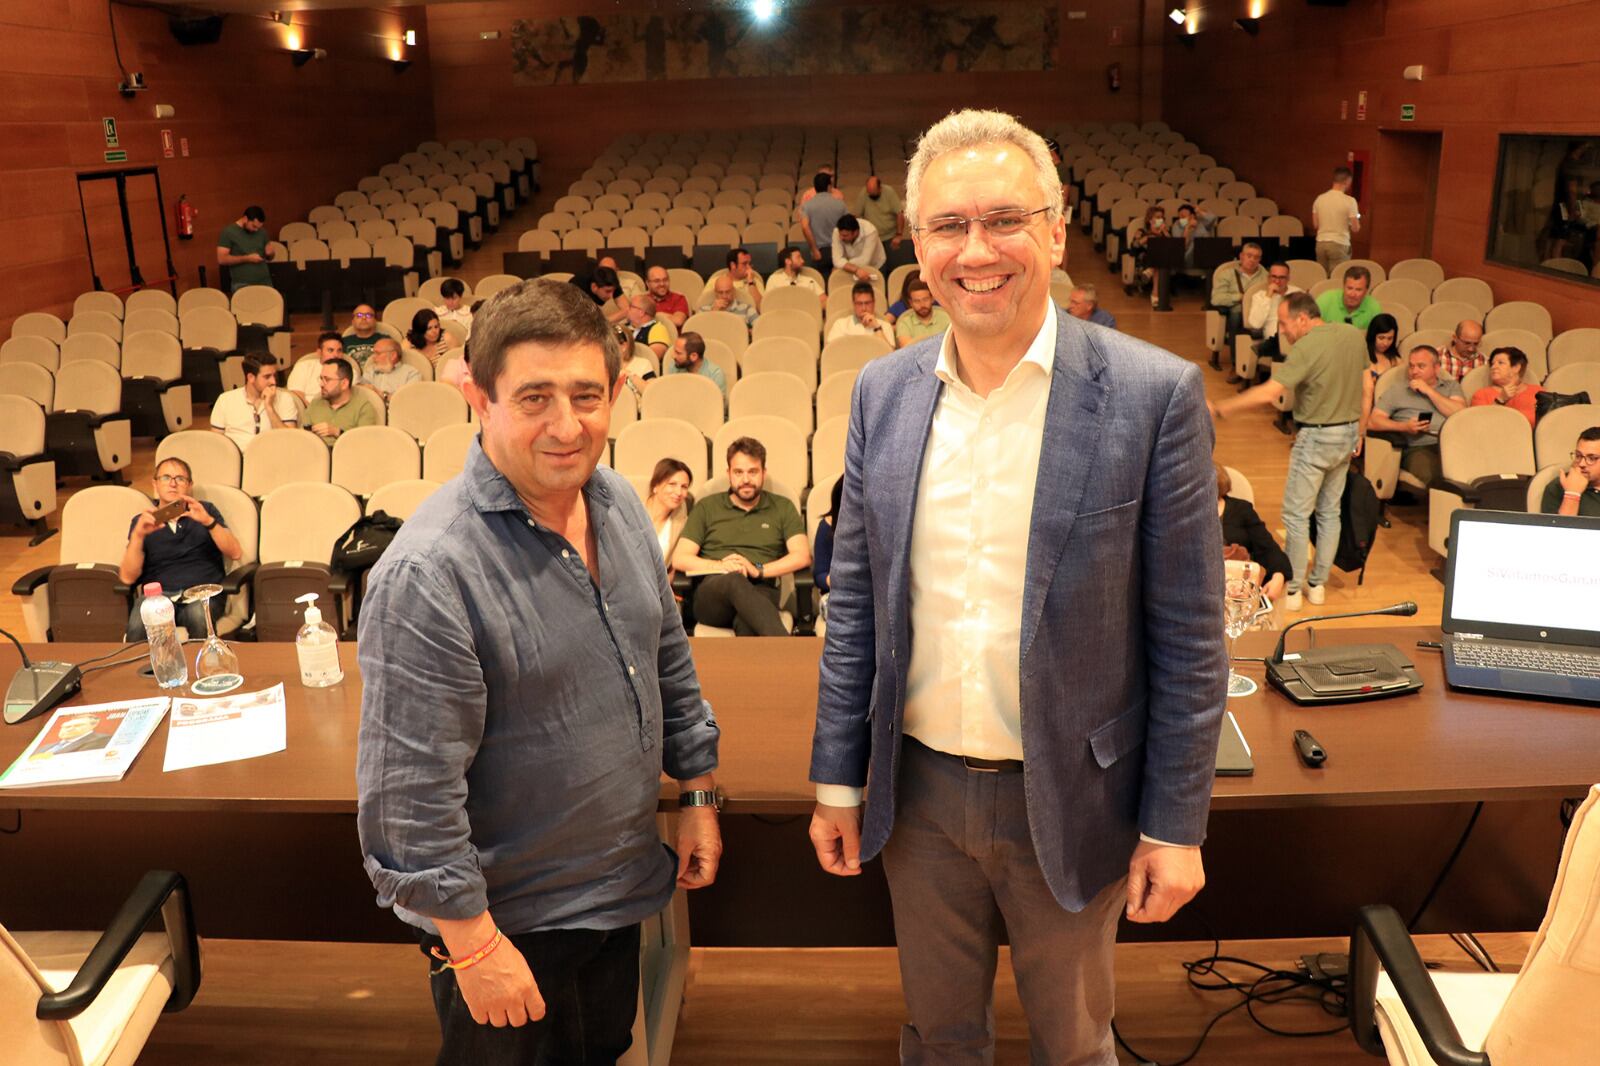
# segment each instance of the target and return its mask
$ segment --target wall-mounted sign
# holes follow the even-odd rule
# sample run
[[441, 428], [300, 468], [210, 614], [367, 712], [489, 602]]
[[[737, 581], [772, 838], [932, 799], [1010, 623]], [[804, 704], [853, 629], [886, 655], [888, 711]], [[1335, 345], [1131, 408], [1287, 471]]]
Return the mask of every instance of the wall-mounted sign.
[[1340, 120], [1343, 121], [1348, 120], [1349, 116], [1349, 99], [1342, 99], [1340, 109]]
[[181, 156], [187, 158], [190, 154], [189, 143], [187, 137], [183, 137], [179, 139]]
[[119, 146], [119, 138], [115, 117], [105, 117], [102, 119], [103, 125], [104, 140], [107, 148], [115, 148]]
[[1404, 122], [1411, 122], [1415, 120], [1415, 104], [1402, 104], [1400, 110], [1400, 120]]
[[175, 147], [173, 134], [170, 129], [161, 129], [160, 134], [163, 158], [171, 159], [175, 157]]
[[113, 150], [104, 152], [104, 161], [108, 163], [119, 163], [128, 161], [128, 154], [126, 150]]
[[1365, 121], [1367, 114], [1367, 102], [1368, 96], [1367, 91], [1363, 90], [1358, 93], [1356, 117], [1357, 121]]

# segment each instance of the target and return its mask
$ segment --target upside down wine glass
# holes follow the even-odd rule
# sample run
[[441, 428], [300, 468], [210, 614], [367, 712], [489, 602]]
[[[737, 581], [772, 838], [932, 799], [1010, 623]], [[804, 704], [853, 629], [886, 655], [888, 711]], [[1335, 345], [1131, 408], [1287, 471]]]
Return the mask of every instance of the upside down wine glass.
[[1225, 584], [1225, 632], [1229, 640], [1228, 698], [1249, 696], [1259, 689], [1255, 681], [1238, 673], [1232, 666], [1237, 637], [1246, 630], [1259, 625], [1261, 618], [1270, 613], [1271, 605], [1263, 593], [1260, 582], [1260, 567], [1250, 563], [1239, 564], [1231, 562], [1227, 564]]
[[208, 601], [223, 592], [222, 585], [213, 583], [191, 586], [184, 591], [182, 598], [185, 603], [202, 602], [205, 606], [204, 612], [207, 628], [207, 637], [196, 657], [195, 666], [196, 681], [209, 676], [240, 673], [237, 654], [216, 635]]

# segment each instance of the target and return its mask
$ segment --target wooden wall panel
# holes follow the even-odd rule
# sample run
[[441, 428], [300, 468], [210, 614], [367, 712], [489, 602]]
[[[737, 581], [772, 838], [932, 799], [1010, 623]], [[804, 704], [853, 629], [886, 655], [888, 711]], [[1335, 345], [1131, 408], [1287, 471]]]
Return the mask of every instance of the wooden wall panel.
[[[75, 173], [117, 168], [105, 162], [101, 117], [116, 117], [127, 166], [159, 165], [169, 228], [176, 199], [184, 192], [200, 212], [196, 240], [172, 243], [181, 287], [196, 285], [201, 264], [215, 283], [215, 234], [252, 202], [265, 207], [273, 231], [433, 134], [433, 100], [426, 47], [411, 49], [412, 68], [398, 75], [388, 61], [405, 27], [424, 32], [424, 17], [417, 9], [293, 13], [293, 27], [246, 15], [229, 15], [218, 44], [184, 47], [170, 35], [165, 14], [146, 8], [111, 5], [123, 62], [145, 74], [151, 90], [126, 100], [116, 92], [118, 73], [105, 0], [61, 0], [47, 5], [0, 4], [0, 29], [8, 45], [0, 57], [0, 244], [0, 338], [17, 315], [34, 309], [63, 313], [90, 283]], [[115, 209], [93, 206], [114, 201], [110, 184], [87, 191], [99, 273], [108, 286], [126, 281], [125, 255]], [[165, 272], [150, 188], [132, 186], [136, 243], [147, 280]], [[327, 49], [328, 59], [295, 69], [286, 48], [291, 29], [309, 46]], [[164, 159], [159, 143], [162, 128], [190, 141], [190, 156]], [[152, 116], [156, 103], [173, 105], [176, 117], [158, 121]]]
[[[1352, 151], [1367, 152], [1378, 162], [1380, 130], [1434, 130], [1442, 135], [1431, 253], [1453, 275], [1481, 276], [1493, 286], [1498, 300], [1538, 300], [1551, 310], [1557, 329], [1600, 325], [1600, 293], [1591, 287], [1485, 261], [1499, 134], [1511, 132], [1600, 133], [1600, 71], [1591, 42], [1600, 36], [1600, 1], [1582, 0], [1354, 0], [1345, 8], [1313, 8], [1294, 0], [1267, 0], [1259, 35], [1253, 38], [1230, 27], [1239, 5], [1223, 0], [1193, 0], [1185, 6], [1197, 12], [1200, 34], [1192, 50], [1170, 40], [1163, 60], [1164, 117], [1308, 223], [1311, 200], [1327, 187], [1330, 171]], [[1410, 183], [1404, 175], [1386, 180], [1381, 164], [1373, 169], [1368, 230], [1356, 239], [1357, 255], [1370, 254], [1374, 235], [1407, 231], [1406, 225], [1385, 227], [1375, 210], [1392, 211]], [[1412, 63], [1426, 67], [1424, 82], [1404, 82], [1401, 72]], [[1416, 105], [1415, 123], [1400, 122], [1400, 106]], [[1367, 92], [1367, 118], [1357, 120], [1358, 93]], [[1377, 249], [1388, 259], [1398, 249], [1384, 236]]]

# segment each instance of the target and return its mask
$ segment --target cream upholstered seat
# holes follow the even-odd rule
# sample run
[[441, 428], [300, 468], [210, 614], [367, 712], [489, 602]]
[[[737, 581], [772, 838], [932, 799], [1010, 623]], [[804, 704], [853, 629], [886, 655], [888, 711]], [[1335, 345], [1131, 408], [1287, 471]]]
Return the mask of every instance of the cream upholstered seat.
[[728, 447], [737, 439], [746, 437], [759, 441], [767, 450], [767, 469], [769, 474], [800, 494], [809, 482], [810, 465], [807, 446], [807, 435], [788, 419], [774, 415], [758, 414], [732, 419], [718, 430], [711, 442], [711, 472], [726, 472]]
[[1417, 279], [1392, 277], [1384, 282], [1373, 284], [1372, 295], [1388, 313], [1391, 303], [1399, 303], [1411, 309], [1428, 307], [1431, 303], [1431, 287]]
[[[729, 421], [756, 415], [768, 415], [782, 418], [794, 425], [804, 436], [809, 437], [813, 429], [813, 410], [811, 390], [802, 379], [786, 371], [764, 371], [743, 377], [731, 387], [729, 401]], [[789, 484], [804, 488], [805, 482], [786, 479]]]
[[1438, 262], [1428, 258], [1412, 258], [1396, 262], [1389, 270], [1389, 280], [1413, 280], [1425, 285], [1430, 291], [1446, 280], [1443, 268]]
[[1600, 361], [1568, 363], [1550, 371], [1544, 380], [1543, 386], [1546, 390], [1567, 394], [1587, 392], [1591, 403], [1600, 403]]
[[82, 361], [98, 361], [114, 368], [121, 368], [121, 347], [119, 341], [105, 334], [89, 332], [67, 336], [60, 348], [60, 361], [63, 366]]
[[269, 429], [255, 436], [243, 450], [241, 484], [243, 491], [255, 498], [263, 498], [281, 486], [292, 483], [312, 481], [326, 482], [329, 478], [330, 450], [320, 437], [302, 428]]
[[367, 497], [386, 484], [417, 479], [421, 471], [421, 455], [416, 439], [404, 431], [390, 426], [375, 425], [355, 428], [342, 433], [335, 442], [332, 450], [330, 481], [359, 497]]
[[1453, 332], [1459, 323], [1463, 321], [1483, 322], [1483, 317], [1474, 305], [1463, 301], [1438, 301], [1436, 291], [1436, 302], [1418, 311], [1417, 322], [1417, 329], [1439, 329]]
[[[442, 284], [448, 280], [458, 281], [463, 287], [463, 302], [469, 306], [474, 298], [474, 287], [464, 278], [455, 276], [445, 275], [431, 278], [420, 284], [415, 298], [420, 300], [431, 306], [437, 306], [443, 304]], [[410, 325], [408, 321], [406, 328]]]
[[1524, 374], [1524, 380], [1531, 383], [1541, 382], [1548, 373], [1547, 345], [1549, 340], [1532, 331], [1519, 328], [1497, 328], [1483, 332], [1478, 349], [1479, 353], [1489, 358], [1500, 348], [1513, 347], [1522, 351], [1529, 361]]
[[[128, 604], [118, 573], [133, 518], [151, 506], [151, 500], [140, 491], [120, 485], [91, 485], [72, 494], [61, 508], [59, 565], [39, 567], [20, 578], [12, 589], [20, 599], [29, 639], [35, 642], [54, 640], [120, 640], [126, 624]], [[80, 593], [87, 583], [99, 586], [98, 595], [73, 595], [71, 611], [55, 609], [55, 601], [63, 586], [51, 584], [57, 575], [68, 577]]]
[[117, 370], [102, 362], [92, 360], [63, 365], [57, 373], [53, 409], [47, 416], [50, 447], [62, 474], [101, 474], [124, 469], [131, 461], [131, 423], [121, 412], [122, 378]]
[[[0, 522], [34, 525], [36, 533], [34, 544], [48, 536], [42, 520], [56, 509], [56, 466], [46, 452], [46, 417], [42, 406], [25, 396], [0, 394], [0, 452], [6, 456], [3, 483], [0, 487]], [[42, 368], [29, 367], [45, 373]]]
[[124, 316], [124, 302], [114, 293], [102, 291], [93, 291], [80, 294], [73, 302], [73, 317], [92, 310], [110, 314], [120, 319]]
[[1548, 343], [1554, 335], [1552, 317], [1544, 305], [1531, 301], [1512, 301], [1494, 306], [1484, 320], [1486, 330], [1496, 330], [1510, 328], [1523, 329], [1539, 335]]
[[440, 427], [427, 437], [423, 450], [423, 478], [441, 484], [457, 476], [463, 471], [466, 457], [472, 441], [478, 433], [478, 425], [463, 422]]
[[1350, 1025], [1357, 1042], [1372, 1055], [1386, 1055], [1392, 1066], [1432, 1066], [1436, 1063], [1488, 1066], [1550, 1066], [1590, 1062], [1600, 1044], [1600, 965], [1600, 907], [1600, 820], [1595, 816], [1600, 786], [1594, 786], [1571, 820], [1545, 916], [1518, 973], [1429, 973], [1399, 915], [1388, 905], [1362, 907], [1351, 942]]
[[1526, 487], [1526, 480], [1536, 472], [1532, 430], [1525, 416], [1509, 407], [1494, 405], [1467, 408], [1447, 418], [1438, 434], [1444, 485], [1428, 489], [1429, 510], [1428, 543], [1441, 556], [1446, 555], [1451, 513], [1458, 509], [1473, 505], [1470, 490], [1483, 479], [1496, 479], [1496, 488]]
[[142, 331], [151, 330], [168, 333], [176, 337], [179, 331], [179, 323], [176, 314], [161, 308], [151, 307], [129, 308], [124, 318], [124, 336]]
[[711, 437], [725, 421], [725, 401], [722, 391], [714, 381], [703, 374], [666, 374], [650, 384], [640, 403], [640, 420], [669, 419], [680, 420], [693, 424], [704, 436]]
[[55, 386], [54, 374], [44, 367], [30, 362], [0, 363], [0, 395], [16, 396], [26, 398], [37, 404], [45, 411], [53, 410]]
[[833, 372], [822, 378], [816, 394], [816, 412], [819, 425], [836, 416], [849, 414], [851, 401], [856, 380], [860, 373], [859, 369], [847, 369]]
[[[362, 511], [355, 497], [343, 487], [322, 481], [301, 480], [279, 485], [261, 501], [260, 565], [253, 578], [257, 639], [269, 641], [293, 640], [303, 620], [303, 607], [296, 603], [297, 596], [316, 591], [326, 618], [339, 629], [342, 610], [330, 600], [341, 590], [331, 579], [331, 557], [338, 538], [358, 520]], [[290, 431], [276, 430], [256, 438], [246, 453], [247, 478], [251, 450], [263, 439]], [[310, 434], [300, 433], [322, 446], [321, 441]]]
[[101, 310], [90, 310], [74, 314], [67, 324], [67, 338], [86, 333], [103, 334], [120, 342], [123, 330], [122, 316], [118, 314], [114, 315]]
[[613, 450], [612, 467], [623, 476], [649, 476], [660, 459], [666, 457], [678, 459], [690, 468], [695, 484], [705, 481], [708, 468], [706, 436], [693, 423], [673, 418], [655, 418], [642, 420], [626, 427], [617, 436]]
[[811, 450], [811, 482], [814, 493], [817, 487], [843, 473], [848, 432], [848, 414], [834, 416], [821, 423], [813, 436]]
[[62, 320], [51, 314], [40, 312], [30, 312], [19, 316], [12, 322], [11, 337], [26, 336], [41, 336], [58, 345], [66, 338], [66, 325]]
[[[742, 316], [729, 311], [699, 311], [689, 317], [679, 331], [680, 335], [685, 332], [697, 332], [708, 340], [717, 340], [727, 345], [736, 359], [748, 346], [750, 338], [748, 329]], [[732, 382], [731, 377], [729, 383], [731, 388]]]
[[19, 363], [33, 364], [52, 372], [58, 368], [60, 363], [59, 345], [45, 337], [36, 335], [12, 336], [0, 346], [0, 365]]
[[892, 350], [879, 336], [844, 336], [829, 342], [821, 351], [819, 377], [824, 380], [841, 371], [858, 370], [872, 360], [887, 354]]
[[1482, 279], [1470, 277], [1459, 277], [1445, 280], [1434, 287], [1433, 298], [1434, 303], [1457, 301], [1471, 304], [1479, 311], [1473, 317], [1481, 321], [1495, 305], [1492, 289], [1488, 283]]
[[[1568, 466], [1571, 462], [1570, 457], [1579, 434], [1592, 427], [1600, 426], [1600, 402], [1573, 404], [1553, 410], [1540, 419], [1534, 430], [1534, 462], [1540, 467], [1555, 465]], [[1591, 394], [1591, 401], [1600, 401], [1600, 391]]]
[[[818, 358], [802, 341], [787, 337], [768, 337], [752, 343], [738, 359], [741, 377], [768, 372], [785, 372], [793, 375], [803, 381], [808, 394], [814, 393], [817, 385]], [[806, 296], [815, 307], [815, 300], [806, 292]]]
[[[1600, 327], [1579, 327], [1564, 331], [1551, 340], [1547, 350], [1548, 365], [1553, 371], [1570, 363], [1585, 362], [1600, 363]], [[0, 353], [0, 363], [5, 361], [4, 355]]]
[[366, 513], [370, 515], [380, 511], [404, 521], [409, 519], [419, 506], [440, 487], [440, 483], [424, 479], [411, 479], [388, 483], [375, 491], [367, 501]]
[[237, 446], [224, 434], [211, 430], [191, 430], [171, 433], [162, 440], [156, 451], [156, 467], [167, 458], [180, 458], [189, 465], [196, 485], [219, 485], [238, 488], [241, 484], [243, 458]]
[[124, 380], [122, 407], [135, 419], [134, 431], [140, 435], [163, 436], [168, 433], [190, 428], [193, 422], [192, 386], [182, 382], [182, 348], [176, 336], [162, 331], [142, 331], [127, 335], [123, 348], [121, 372]]

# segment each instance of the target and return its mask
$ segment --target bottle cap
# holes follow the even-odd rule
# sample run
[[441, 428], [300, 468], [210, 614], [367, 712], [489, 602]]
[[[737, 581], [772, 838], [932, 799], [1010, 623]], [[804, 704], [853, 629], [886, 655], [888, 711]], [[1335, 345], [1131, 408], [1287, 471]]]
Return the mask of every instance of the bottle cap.
[[304, 622], [308, 625], [313, 625], [321, 623], [322, 617], [320, 610], [316, 605], [318, 597], [316, 593], [308, 593], [295, 600], [307, 605], [304, 612]]
[[162, 586], [157, 582], [150, 582], [143, 586], [142, 593], [145, 597], [155, 596], [159, 596], [163, 594]]

